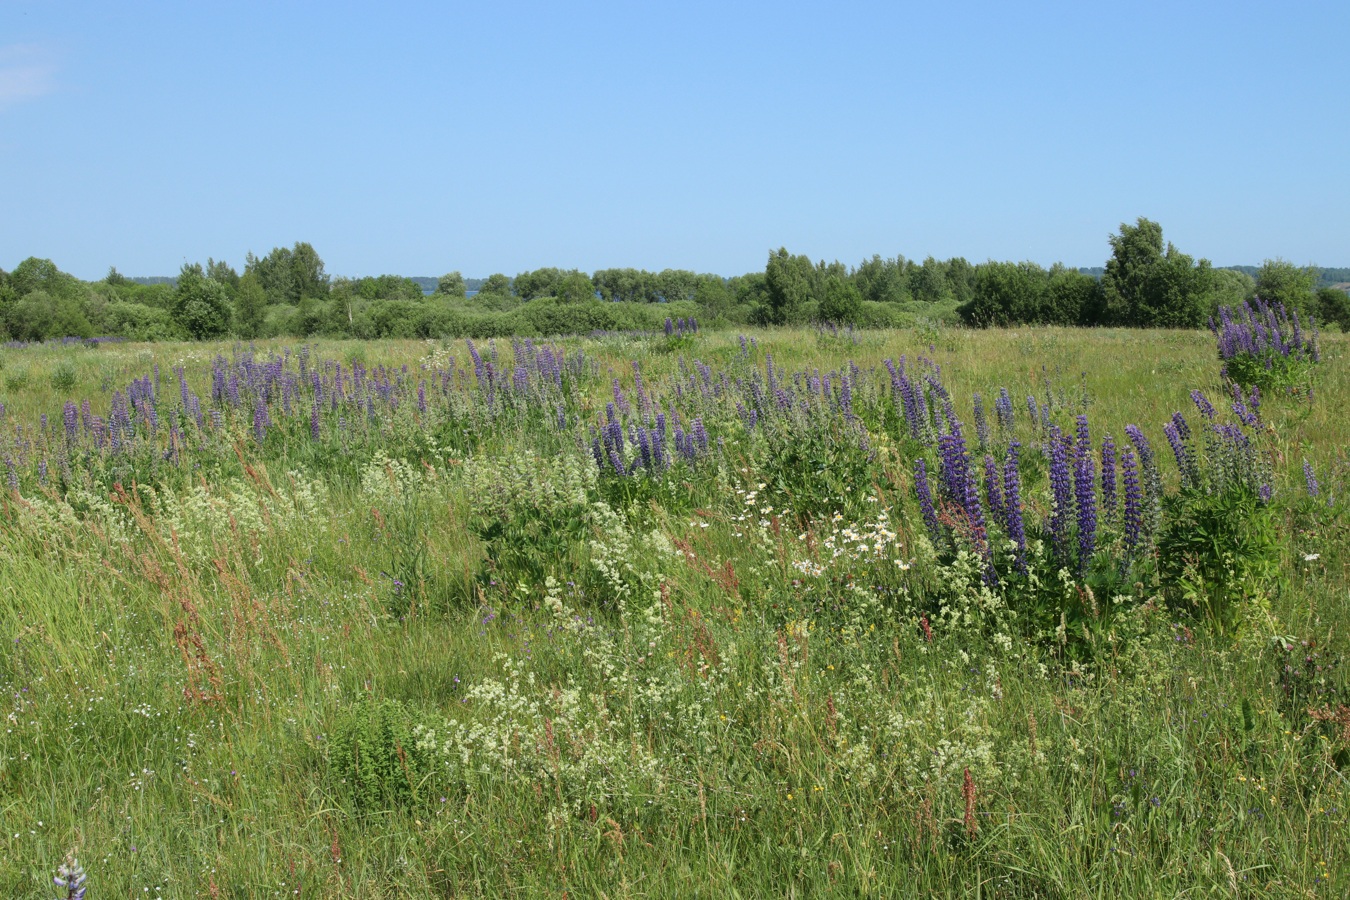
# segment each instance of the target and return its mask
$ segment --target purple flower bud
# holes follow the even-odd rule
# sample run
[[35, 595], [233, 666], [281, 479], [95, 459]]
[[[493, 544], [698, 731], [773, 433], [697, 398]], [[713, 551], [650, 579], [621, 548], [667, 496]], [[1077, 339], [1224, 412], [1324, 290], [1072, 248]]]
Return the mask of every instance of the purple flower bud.
[[1022, 574], [1028, 574], [1028, 568], [1025, 561], [1026, 540], [1020, 496], [1020, 477], [1018, 453], [1021, 445], [1015, 440], [1010, 443], [1004, 464], [1003, 475], [1005, 527], [1008, 535], [1015, 545], [1015, 562], [1018, 569]]
[[1303, 463], [1303, 470], [1307, 492], [1309, 497], [1314, 498], [1319, 497], [1320, 489], [1311, 464], [1305, 459]]
[[945, 543], [943, 533], [938, 521], [930, 488], [925, 460], [921, 457], [915, 460], [915, 488], [917, 497], [919, 501], [921, 514], [926, 527], [936, 547], [941, 548]]

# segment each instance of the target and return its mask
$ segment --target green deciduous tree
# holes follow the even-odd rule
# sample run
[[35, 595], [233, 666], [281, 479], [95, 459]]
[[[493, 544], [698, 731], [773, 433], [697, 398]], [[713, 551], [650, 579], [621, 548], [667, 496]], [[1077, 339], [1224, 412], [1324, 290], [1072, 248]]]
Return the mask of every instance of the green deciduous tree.
[[304, 297], [325, 297], [329, 287], [329, 278], [325, 272], [323, 262], [311, 244], [298, 241], [293, 248], [276, 247], [265, 257], [259, 258], [250, 253], [246, 257], [245, 271], [254, 273], [258, 278], [270, 303], [283, 303], [295, 305]]
[[174, 295], [173, 315], [176, 322], [194, 339], [200, 340], [216, 338], [228, 332], [231, 322], [231, 305], [226, 286], [208, 277], [200, 264], [185, 264], [180, 271]]
[[807, 303], [814, 297], [816, 270], [809, 258], [803, 255], [793, 256], [784, 247], [775, 252], [770, 252], [765, 271], [765, 296], [767, 304], [764, 310], [764, 319], [770, 324], [797, 324], [803, 320]]
[[1335, 323], [1345, 332], [1350, 332], [1350, 294], [1343, 290], [1332, 287], [1323, 287], [1318, 290], [1316, 295], [1317, 303], [1317, 320], [1326, 323]]
[[1112, 324], [1124, 324], [1139, 327], [1161, 327], [1192, 328], [1201, 326], [1206, 320], [1212, 284], [1212, 270], [1207, 259], [1198, 263], [1168, 242], [1164, 248], [1162, 228], [1159, 224], [1141, 217], [1133, 227], [1122, 223], [1119, 235], [1111, 235], [1112, 258], [1107, 262], [1102, 284], [1104, 293], [1106, 313]]
[[655, 277], [652, 273], [634, 268], [614, 268], [595, 271], [592, 279], [603, 300], [617, 302], [654, 302], [657, 294], [654, 281]]
[[1255, 293], [1271, 305], [1282, 304], [1291, 312], [1296, 310], [1303, 315], [1316, 309], [1315, 290], [1319, 273], [1315, 266], [1299, 267], [1281, 258], [1265, 260], [1255, 275]]
[[909, 298], [905, 272], [905, 260], [903, 256], [892, 259], [884, 259], [879, 255], [874, 255], [870, 260], [866, 260], [856, 268], [852, 277], [864, 300], [875, 302], [903, 302]]
[[463, 299], [466, 295], [466, 287], [464, 278], [460, 272], [454, 271], [441, 276], [437, 281], [436, 295]]
[[20, 297], [38, 290], [44, 291], [49, 297], [65, 299], [79, 299], [85, 293], [81, 282], [73, 276], [61, 271], [51, 260], [29, 257], [21, 262], [10, 274], [9, 281], [16, 294]]
[[862, 312], [862, 298], [858, 288], [848, 279], [834, 274], [825, 278], [818, 314], [820, 320], [837, 324], [857, 324]]
[[557, 296], [558, 287], [564, 278], [576, 270], [565, 271], [552, 266], [519, 273], [512, 282], [512, 291], [521, 299], [527, 301], [541, 297]]
[[595, 290], [594, 285], [590, 277], [580, 272], [573, 272], [563, 277], [561, 281], [555, 286], [555, 295], [561, 303], [581, 303], [595, 299]]
[[914, 301], [933, 303], [943, 300], [949, 293], [947, 279], [946, 265], [929, 255], [922, 264], [911, 271], [909, 277], [909, 289]]
[[991, 262], [975, 266], [971, 300], [960, 308], [960, 317], [968, 324], [980, 327], [1002, 327], [1038, 321], [1048, 286], [1048, 273], [1040, 266], [1034, 263]]
[[699, 277], [696, 273], [686, 270], [665, 269], [655, 276], [655, 292], [664, 302], [676, 302], [694, 299]]
[[240, 278], [234, 299], [235, 325], [238, 335], [242, 338], [248, 340], [256, 339], [262, 335], [266, 317], [267, 298], [260, 281], [255, 273], [248, 272]]
[[1211, 278], [1211, 290], [1208, 308], [1208, 316], [1217, 316], [1219, 308], [1224, 306], [1235, 308], [1244, 302], [1252, 299], [1256, 291], [1255, 281], [1249, 274], [1233, 269], [1214, 269]]
[[511, 293], [511, 281], [509, 277], [501, 273], [494, 273], [487, 278], [483, 283], [479, 291], [480, 294], [493, 295], [507, 295]]

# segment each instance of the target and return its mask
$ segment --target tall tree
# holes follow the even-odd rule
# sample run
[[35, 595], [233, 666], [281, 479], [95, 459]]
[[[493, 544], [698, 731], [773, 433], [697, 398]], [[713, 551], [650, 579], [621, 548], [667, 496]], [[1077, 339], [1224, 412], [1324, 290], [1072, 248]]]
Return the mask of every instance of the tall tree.
[[437, 281], [436, 295], [463, 299], [466, 295], [466, 285], [462, 275], [458, 270], [441, 276]]
[[565, 275], [556, 287], [554, 294], [560, 302], [569, 303], [580, 303], [595, 299], [595, 287], [590, 277], [578, 270]]
[[494, 273], [485, 280], [479, 290], [479, 294], [488, 295], [508, 295], [511, 291], [511, 281], [509, 277], [501, 273]]
[[1178, 251], [1169, 241], [1164, 248], [1162, 228], [1159, 224], [1141, 217], [1133, 227], [1122, 223], [1119, 235], [1111, 236], [1112, 257], [1107, 262], [1102, 284], [1109, 324], [1124, 324], [1139, 327], [1198, 327], [1206, 321], [1212, 285], [1212, 269], [1207, 259], [1195, 264], [1191, 257]]
[[1298, 267], [1283, 258], [1265, 259], [1255, 276], [1255, 292], [1265, 301], [1272, 304], [1283, 304], [1288, 310], [1303, 313], [1315, 310], [1317, 304], [1315, 293], [1319, 272], [1314, 266]]
[[267, 302], [266, 294], [257, 275], [252, 272], [247, 272], [240, 278], [234, 299], [235, 325], [238, 335], [245, 340], [251, 340], [261, 336], [265, 322]]
[[266, 257], [258, 258], [250, 252], [246, 258], [245, 271], [256, 274], [270, 303], [285, 303], [295, 305], [304, 297], [322, 298], [328, 294], [329, 278], [325, 271], [323, 262], [311, 244], [298, 241], [293, 248], [275, 247]]
[[807, 303], [815, 294], [814, 285], [816, 270], [808, 257], [791, 255], [784, 247], [775, 252], [770, 252], [765, 271], [767, 304], [764, 317], [771, 324], [796, 324], [802, 321]]
[[175, 292], [173, 315], [176, 321], [192, 338], [200, 340], [218, 337], [226, 333], [230, 328], [231, 311], [227, 289], [219, 282], [208, 277], [200, 264], [184, 264], [180, 271]]

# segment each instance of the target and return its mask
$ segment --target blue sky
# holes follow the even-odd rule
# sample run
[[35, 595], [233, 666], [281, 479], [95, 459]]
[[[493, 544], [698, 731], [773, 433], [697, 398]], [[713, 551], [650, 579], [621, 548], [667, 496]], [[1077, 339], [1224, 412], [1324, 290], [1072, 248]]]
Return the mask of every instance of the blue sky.
[[729, 275], [761, 269], [771, 247], [854, 264], [873, 253], [1102, 265], [1118, 224], [1149, 216], [1181, 250], [1225, 266], [1281, 256], [1301, 264], [1350, 265], [1350, 57], [1340, 45], [1350, 29], [1350, 3], [1267, 3], [703, 3], [125, 3], [0, 0], [0, 268], [36, 254], [83, 278], [100, 278], [111, 264], [128, 275], [171, 274], [184, 262], [223, 258], [242, 268], [245, 253], [309, 240], [334, 274], [514, 273], [539, 266], [685, 268]]

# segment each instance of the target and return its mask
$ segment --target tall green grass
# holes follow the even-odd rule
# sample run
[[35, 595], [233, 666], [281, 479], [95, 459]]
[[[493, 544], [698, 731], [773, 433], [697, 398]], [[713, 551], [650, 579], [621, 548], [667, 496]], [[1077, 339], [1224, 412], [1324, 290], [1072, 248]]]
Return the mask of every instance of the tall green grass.
[[[1345, 896], [1350, 887], [1347, 835], [1349, 727], [1317, 719], [1348, 700], [1335, 659], [1345, 652], [1350, 555], [1343, 515], [1300, 497], [1303, 459], [1316, 466], [1328, 493], [1343, 486], [1350, 429], [1344, 341], [1326, 337], [1312, 402], [1269, 396], [1263, 408], [1276, 463], [1281, 570], [1276, 587], [1242, 607], [1239, 628], [1221, 634], [1167, 606], [1157, 584], [1139, 584], [1107, 627], [1036, 641], [978, 607], [920, 621], [919, 597], [963, 576], [926, 552], [904, 459], [883, 442], [840, 510], [801, 521], [762, 481], [763, 449], [749, 439], [658, 487], [605, 483], [580, 448], [505, 419], [472, 452], [413, 455], [393, 432], [377, 456], [324, 456], [291, 444], [239, 448], [196, 476], [113, 491], [0, 493], [0, 682], [7, 719], [0, 737], [0, 894], [49, 897], [51, 873], [72, 848], [89, 871], [90, 896], [614, 897], [939, 896], [1020, 897]], [[791, 370], [880, 367], [885, 358], [932, 356], [967, 421], [973, 392], [1085, 403], [1099, 432], [1138, 423], [1154, 431], [1198, 389], [1222, 396], [1211, 337], [1187, 332], [932, 329], [839, 337], [808, 330], [755, 331], [754, 357]], [[183, 365], [197, 390], [209, 392], [211, 345], [128, 345], [0, 351], [6, 436], [80, 395], [107, 406], [107, 392], [156, 366]], [[679, 357], [655, 338], [575, 341], [600, 362], [588, 409], [602, 415], [612, 376], [631, 386], [635, 359], [649, 382], [675, 373]], [[425, 341], [316, 343], [316, 355], [412, 366], [429, 351]], [[701, 334], [686, 356], [731, 367], [742, 353], [736, 333]], [[845, 530], [870, 535], [865, 553]]]

